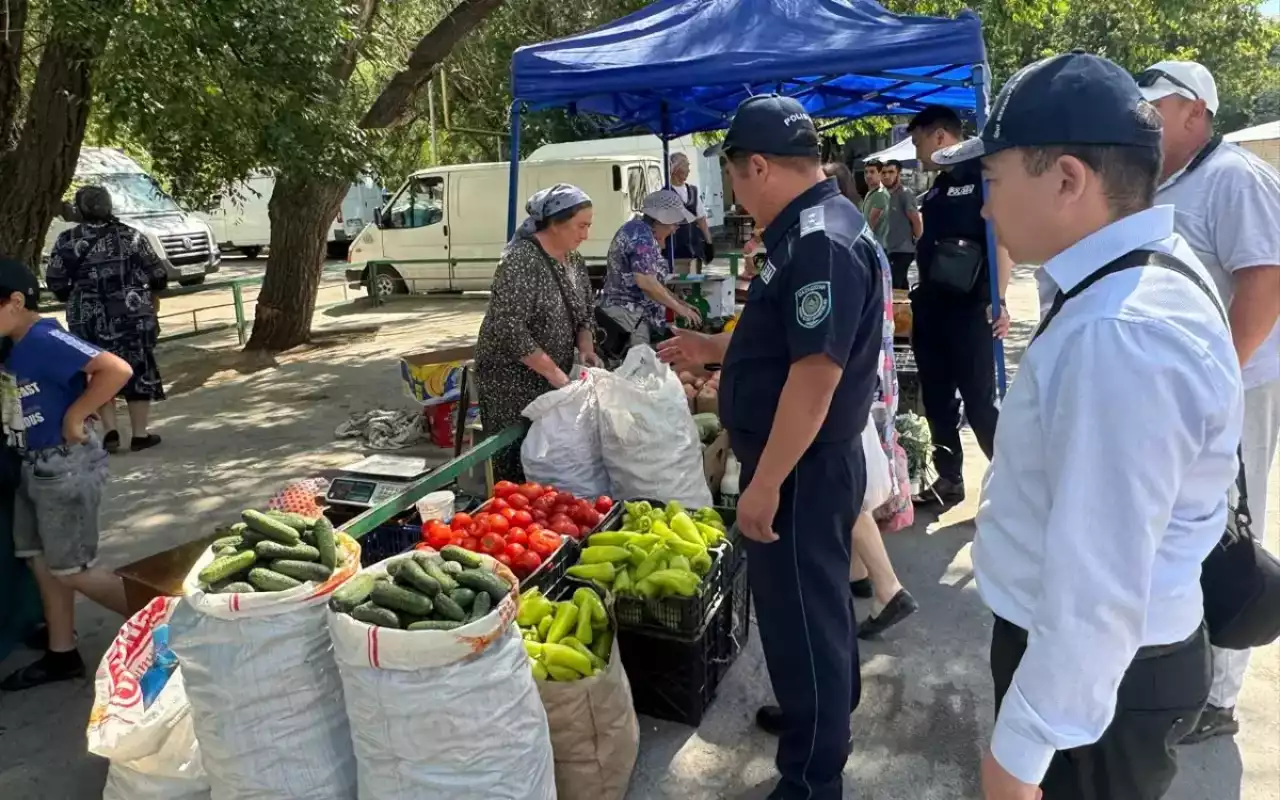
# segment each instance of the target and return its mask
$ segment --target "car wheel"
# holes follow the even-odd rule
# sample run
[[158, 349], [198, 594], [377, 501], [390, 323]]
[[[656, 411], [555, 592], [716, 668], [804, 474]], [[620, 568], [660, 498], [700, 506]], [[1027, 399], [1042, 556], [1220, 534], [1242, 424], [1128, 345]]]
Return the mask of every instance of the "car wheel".
[[397, 294], [407, 294], [408, 290], [404, 282], [393, 268], [384, 266], [376, 267], [376, 272], [370, 282], [369, 289], [369, 297], [375, 296], [374, 286], [376, 282], [377, 296], [386, 297]]
[[239, 252], [247, 259], [257, 259], [261, 253], [263, 247], [257, 246], [252, 246], [250, 247], [245, 247], [239, 248]]
[[205, 283], [206, 276], [202, 276], [190, 278], [180, 279], [179, 282], [180, 285], [186, 287], [200, 285]]

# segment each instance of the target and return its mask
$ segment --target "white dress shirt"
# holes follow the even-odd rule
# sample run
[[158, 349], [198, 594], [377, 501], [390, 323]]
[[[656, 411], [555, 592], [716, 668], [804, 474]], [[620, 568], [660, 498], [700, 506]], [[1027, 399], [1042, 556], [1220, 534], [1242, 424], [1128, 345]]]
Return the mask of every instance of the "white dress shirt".
[[[1108, 276], [1065, 304], [1050, 326], [1029, 347], [1004, 403], [977, 521], [973, 558], [979, 594], [995, 614], [1029, 632], [1028, 644], [997, 719], [991, 750], [1002, 767], [1026, 783], [1039, 784], [1055, 751], [1091, 744], [1101, 737], [1114, 715], [1119, 682], [1139, 647], [1175, 643], [1188, 638], [1202, 622], [1200, 565], [1225, 530], [1228, 490], [1236, 475], [1243, 406], [1241, 376], [1228, 329], [1210, 297], [1186, 277], [1163, 267], [1139, 267]], [[1041, 289], [1069, 291], [1095, 270], [1134, 249], [1151, 249], [1171, 254], [1213, 282], [1186, 242], [1173, 233], [1174, 208], [1160, 205], [1106, 226], [1044, 264]]]

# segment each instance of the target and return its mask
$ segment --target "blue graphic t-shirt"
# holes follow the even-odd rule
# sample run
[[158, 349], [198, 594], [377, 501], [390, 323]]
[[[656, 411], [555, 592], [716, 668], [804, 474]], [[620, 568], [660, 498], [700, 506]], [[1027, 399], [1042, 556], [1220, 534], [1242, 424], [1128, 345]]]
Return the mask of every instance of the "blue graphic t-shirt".
[[18, 449], [34, 451], [58, 446], [64, 443], [62, 431], [64, 415], [87, 388], [87, 376], [82, 369], [101, 351], [68, 333], [54, 319], [41, 319], [20, 339], [14, 342], [0, 377], [0, 397], [3, 403], [3, 424], [9, 445]]

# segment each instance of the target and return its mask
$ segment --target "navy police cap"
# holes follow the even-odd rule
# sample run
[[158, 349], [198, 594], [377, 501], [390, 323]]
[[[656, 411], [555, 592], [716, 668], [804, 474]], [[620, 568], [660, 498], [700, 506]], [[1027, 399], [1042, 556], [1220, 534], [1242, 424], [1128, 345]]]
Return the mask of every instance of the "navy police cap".
[[737, 151], [769, 156], [820, 156], [819, 138], [814, 123], [802, 105], [793, 98], [772, 94], [750, 97], [739, 105], [720, 150], [727, 154]]
[[1080, 51], [1047, 58], [1025, 67], [1010, 78], [999, 94], [980, 136], [937, 151], [932, 156], [933, 162], [945, 166], [1017, 147], [1044, 147], [1078, 145], [1104, 145], [1160, 148], [1161, 130], [1158, 114], [1141, 114], [1141, 108], [1146, 102], [1133, 76], [1112, 61]]

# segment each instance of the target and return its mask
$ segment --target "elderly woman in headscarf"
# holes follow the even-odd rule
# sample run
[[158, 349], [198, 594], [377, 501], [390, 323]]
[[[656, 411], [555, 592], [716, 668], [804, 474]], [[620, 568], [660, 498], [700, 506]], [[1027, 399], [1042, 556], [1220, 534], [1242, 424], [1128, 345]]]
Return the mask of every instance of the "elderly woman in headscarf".
[[[70, 333], [126, 361], [134, 373], [119, 395], [126, 401], [130, 421], [131, 451], [141, 451], [159, 444], [162, 439], [148, 430], [151, 403], [166, 398], [154, 352], [158, 337], [157, 303], [153, 293], [165, 289], [168, 279], [163, 263], [142, 233], [115, 218], [110, 193], [102, 186], [84, 186], [78, 190], [73, 203], [81, 223], [57, 236], [47, 270], [46, 283], [58, 299], [67, 303], [66, 316]], [[121, 442], [114, 403], [107, 403], [98, 412], [104, 427], [103, 445], [108, 452], [118, 452]]]
[[[585, 263], [576, 250], [588, 237], [593, 215], [591, 199], [580, 188], [567, 184], [557, 184], [534, 194], [526, 204], [527, 218], [504, 249], [492, 285], [490, 303], [478, 334], [475, 359], [482, 426], [490, 436], [519, 421], [524, 408], [538, 396], [569, 383], [576, 348], [582, 363], [593, 366], [600, 364], [593, 343], [592, 291]], [[518, 443], [493, 457], [494, 479], [521, 482], [523, 477]]]
[[693, 221], [681, 224], [671, 236], [674, 270], [679, 275], [697, 274], [697, 263], [710, 261], [714, 255], [712, 238], [707, 219], [707, 212], [700, 199], [698, 187], [688, 182], [690, 163], [685, 153], [677, 152], [669, 156], [669, 171], [671, 188], [693, 217]]

